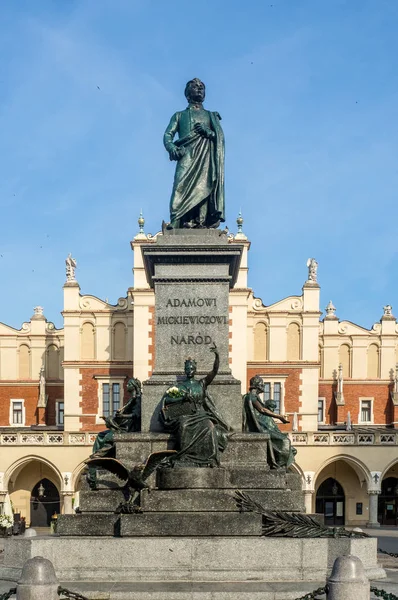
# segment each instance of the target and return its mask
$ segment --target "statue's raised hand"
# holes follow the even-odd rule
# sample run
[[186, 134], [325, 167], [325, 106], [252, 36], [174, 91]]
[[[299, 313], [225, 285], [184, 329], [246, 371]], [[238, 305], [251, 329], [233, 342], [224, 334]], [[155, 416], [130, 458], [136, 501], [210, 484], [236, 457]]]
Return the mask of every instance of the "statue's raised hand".
[[172, 145], [169, 150], [169, 157], [172, 162], [174, 160], [177, 161], [185, 154], [185, 149], [182, 145], [182, 147], [177, 147], [176, 145]]
[[217, 355], [219, 354], [218, 349], [214, 341], [212, 346], [210, 346], [209, 350]]
[[194, 130], [200, 135], [208, 139], [212, 139], [214, 136], [214, 134], [212, 130], [201, 123], [196, 123], [194, 126]]

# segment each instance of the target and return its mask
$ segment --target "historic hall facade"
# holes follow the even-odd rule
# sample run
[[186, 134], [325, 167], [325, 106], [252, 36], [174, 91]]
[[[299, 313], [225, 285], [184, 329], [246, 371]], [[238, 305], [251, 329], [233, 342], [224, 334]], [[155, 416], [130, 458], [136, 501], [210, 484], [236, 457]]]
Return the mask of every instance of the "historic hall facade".
[[[316, 260], [310, 259], [302, 292], [266, 306], [248, 286], [248, 259], [250, 243], [243, 232], [240, 219], [237, 234], [229, 236], [229, 243], [243, 245], [244, 249], [236, 284], [230, 292], [229, 311], [229, 363], [234, 377], [241, 381], [243, 394], [252, 375], [258, 374], [264, 379], [266, 399], [274, 398], [279, 413], [289, 416], [290, 423], [280, 427], [288, 432], [297, 451], [295, 468], [301, 473], [308, 512], [323, 512], [328, 524], [374, 525], [378, 523], [396, 525], [398, 518], [398, 327], [391, 306], [385, 306], [382, 317], [368, 330], [348, 321], [339, 321], [331, 301], [322, 314]], [[81, 292], [75, 273], [76, 262], [69, 256], [67, 260], [67, 280], [64, 286], [63, 329], [57, 329], [47, 320], [41, 307], [35, 307], [33, 316], [18, 331], [0, 322], [0, 499], [6, 512], [11, 506], [33, 526], [46, 525], [53, 512], [72, 512], [78, 503], [79, 479], [97, 432], [105, 429], [101, 416], [111, 414], [126, 401], [126, 382], [132, 376], [144, 381], [151, 375], [154, 364], [154, 293], [147, 281], [140, 246], [156, 241], [156, 236], [145, 235], [141, 219], [140, 230], [131, 243], [134, 260], [134, 284], [115, 305]], [[194, 348], [187, 348], [187, 353], [194, 354]]]

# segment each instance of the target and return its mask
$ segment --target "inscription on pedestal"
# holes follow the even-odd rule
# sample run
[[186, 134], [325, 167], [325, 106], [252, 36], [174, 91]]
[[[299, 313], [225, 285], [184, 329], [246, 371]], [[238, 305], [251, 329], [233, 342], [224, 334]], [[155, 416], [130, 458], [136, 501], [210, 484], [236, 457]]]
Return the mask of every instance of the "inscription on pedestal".
[[155, 356], [156, 371], [170, 370], [174, 368], [179, 371], [188, 355], [196, 359], [202, 370], [211, 367], [212, 356], [207, 349], [214, 343], [219, 347], [222, 369], [228, 369], [228, 337], [229, 327], [228, 304], [228, 284], [212, 283], [205, 285], [196, 282], [188, 284], [173, 284], [167, 283], [155, 284], [156, 294], [156, 313], [155, 317], [156, 339], [156, 350], [161, 349], [161, 353]]

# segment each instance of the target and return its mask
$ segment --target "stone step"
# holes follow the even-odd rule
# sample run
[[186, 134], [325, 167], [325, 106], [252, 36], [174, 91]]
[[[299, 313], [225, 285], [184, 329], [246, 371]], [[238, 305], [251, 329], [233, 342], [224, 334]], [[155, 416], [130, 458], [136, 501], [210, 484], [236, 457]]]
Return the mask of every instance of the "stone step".
[[94, 491], [90, 490], [81, 490], [79, 496], [79, 509], [82, 513], [101, 512], [107, 512], [114, 513], [118, 506], [126, 500], [121, 489], [99, 489]]
[[172, 536], [181, 537], [198, 536], [202, 537], [217, 536], [260, 536], [262, 529], [262, 516], [254, 513], [224, 512], [178, 513], [150, 512], [152, 513], [114, 515], [110, 513], [84, 513], [72, 515], [60, 515], [58, 522], [57, 533], [61, 536], [88, 536], [155, 537]]
[[81, 537], [88, 536], [105, 536], [118, 537], [120, 534], [120, 519], [118, 514], [109, 513], [86, 513], [69, 515], [59, 515], [57, 522], [57, 534], [61, 536], [77, 536]]
[[219, 468], [186, 468], [158, 469], [156, 479], [156, 487], [163, 489], [177, 489], [214, 488], [218, 489], [229, 488], [239, 489], [243, 488], [276, 489], [292, 489], [301, 490], [301, 476], [297, 473], [286, 473], [285, 469], [271, 470], [264, 469], [263, 466], [243, 465], [237, 466], [227, 466]]
[[292, 582], [286, 583], [278, 582], [248, 581], [236, 582], [186, 581], [142, 582], [138, 581], [133, 584], [124, 582], [111, 582], [107, 583], [72, 581], [61, 582], [62, 587], [81, 594], [91, 600], [209, 600], [209, 598], [216, 600], [242, 600], [242, 598], [250, 598], [250, 600], [295, 600], [316, 589], [325, 585], [325, 582]]
[[163, 536], [192, 537], [237, 536], [260, 536], [262, 531], [262, 516], [256, 513], [222, 512], [190, 512], [181, 513], [148, 512], [141, 514], [120, 514], [120, 537]]
[[[234, 499], [235, 489], [189, 489], [167, 490], [151, 489], [153, 490], [143, 490], [141, 494], [141, 507], [144, 512], [216, 512], [237, 512], [238, 508]], [[274, 490], [244, 489], [248, 494], [266, 509], [271, 510], [304, 511], [304, 495], [295, 491], [272, 489]], [[79, 509], [82, 513], [115, 512], [118, 506], [126, 500], [122, 490], [100, 490], [94, 491], [81, 491]]]
[[[141, 507], [144, 512], [165, 512], [169, 513], [178, 512], [236, 512], [238, 508], [234, 498], [235, 490], [198, 489], [194, 490], [181, 489], [175, 490], [158, 490], [143, 490], [141, 494]], [[296, 511], [305, 512], [303, 493], [287, 490], [272, 490], [246, 489], [245, 491], [257, 502], [267, 510]]]

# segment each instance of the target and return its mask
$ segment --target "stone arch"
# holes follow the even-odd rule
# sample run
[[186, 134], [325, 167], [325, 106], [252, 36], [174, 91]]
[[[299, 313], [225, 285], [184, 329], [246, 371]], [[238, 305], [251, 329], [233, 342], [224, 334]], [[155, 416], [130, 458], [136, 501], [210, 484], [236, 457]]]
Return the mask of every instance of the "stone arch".
[[81, 360], [95, 360], [95, 325], [90, 321], [85, 321], [82, 325], [80, 330], [81, 334]]
[[378, 344], [373, 343], [369, 345], [367, 352], [367, 378], [372, 379], [376, 379], [380, 377], [380, 352]]
[[46, 364], [46, 374], [48, 379], [59, 379], [59, 348], [54, 344], [50, 344], [46, 350], [47, 357]]
[[[370, 471], [366, 465], [360, 460], [358, 458], [343, 454], [337, 454], [324, 461], [315, 473], [314, 478], [314, 485], [315, 489], [326, 479], [330, 476], [325, 473], [324, 479], [320, 478], [322, 472], [329, 466], [335, 462], [341, 461], [346, 462], [349, 466], [353, 468], [358, 477], [359, 482], [362, 482], [361, 477], [364, 477], [367, 484], [371, 482], [371, 475]], [[344, 490], [344, 486], [342, 485], [342, 486]]]
[[260, 321], [255, 324], [253, 331], [253, 357], [255, 361], [264, 361], [268, 360], [268, 341], [267, 337], [268, 331], [266, 322]]
[[[32, 511], [32, 492], [37, 488], [41, 481], [48, 481], [52, 485], [46, 486], [57, 490], [58, 500], [58, 508], [59, 506], [59, 498], [61, 494], [62, 484], [61, 474], [55, 465], [48, 460], [40, 456], [33, 455], [23, 457], [15, 462], [7, 469], [4, 479], [4, 485], [14, 506], [15, 512], [19, 512], [22, 516], [26, 518], [27, 524], [30, 524]], [[40, 502], [46, 502], [43, 498]]]
[[87, 465], [84, 461], [81, 461], [75, 468], [72, 473], [72, 477], [71, 482], [72, 489], [75, 493], [77, 491], [76, 489], [79, 483], [79, 480], [83, 472]]
[[305, 477], [304, 473], [302, 469], [297, 463], [298, 462], [294, 462], [289, 468], [291, 471], [296, 473], [300, 475], [302, 483], [302, 488], [304, 491], [305, 487]]
[[[381, 473], [380, 482], [381, 483], [382, 481], [386, 476], [390, 469], [396, 465], [398, 466], [398, 458], [395, 458], [390, 461]], [[397, 478], [398, 476], [398, 470], [397, 472]]]
[[296, 361], [300, 360], [301, 356], [301, 327], [299, 323], [293, 321], [288, 325], [287, 330], [287, 361]]
[[351, 378], [351, 347], [348, 343], [343, 343], [339, 348], [339, 364], [341, 364], [343, 368], [343, 378]]
[[19, 379], [23, 380], [27, 379], [31, 379], [31, 374], [30, 347], [26, 344], [21, 344], [18, 351], [19, 359], [18, 357], [19, 367]]
[[4, 477], [4, 489], [8, 488], [11, 477], [15, 474], [18, 474], [21, 469], [31, 462], [34, 461], [40, 462], [47, 466], [51, 470], [55, 473], [58, 479], [54, 478], [53, 483], [61, 488], [62, 484], [62, 477], [61, 473], [57, 467], [49, 460], [44, 457], [37, 455], [32, 454], [30, 455], [26, 455], [17, 460], [9, 466], [5, 472]]
[[113, 360], [126, 360], [126, 348], [127, 328], [123, 322], [120, 321], [115, 323], [112, 330], [113, 334], [113, 349], [112, 356]]

